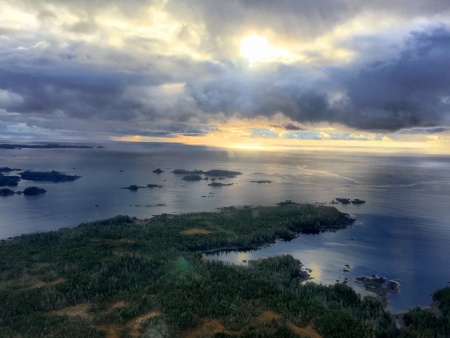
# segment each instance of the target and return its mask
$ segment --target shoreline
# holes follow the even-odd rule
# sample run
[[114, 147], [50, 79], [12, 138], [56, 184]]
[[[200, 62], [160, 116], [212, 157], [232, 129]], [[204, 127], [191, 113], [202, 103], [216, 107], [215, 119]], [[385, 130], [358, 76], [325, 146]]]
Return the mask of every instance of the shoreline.
[[[294, 237], [287, 238], [280, 236], [275, 237], [271, 240], [261, 242], [246, 246], [229, 246], [204, 250], [199, 252], [207, 256], [213, 256], [228, 252], [244, 252], [255, 251], [275, 245], [279, 242], [287, 242], [298, 237], [301, 234], [319, 234], [323, 232], [333, 232], [343, 230], [352, 226], [357, 220], [353, 216], [341, 212], [346, 218], [346, 222], [338, 225], [326, 226], [322, 226], [320, 230], [309, 231], [304, 229], [296, 232]], [[170, 220], [178, 216], [194, 214], [214, 214], [224, 212], [230, 212], [242, 210], [250, 210], [256, 208], [278, 208], [270, 206], [260, 206], [245, 205], [241, 206], [218, 207], [216, 211], [193, 212], [161, 214], [153, 215], [152, 217], [140, 219], [126, 215], [124, 217], [134, 218], [136, 223], [147, 223], [149, 224], [163, 220]], [[63, 227], [56, 230], [42, 231], [22, 234], [11, 237], [0, 239], [0, 245], [6, 244], [20, 240], [24, 236], [31, 236], [56, 232], [65, 232], [97, 222], [103, 222], [123, 216], [120, 215], [112, 217], [88, 222], [84, 222], [72, 227]], [[294, 202], [290, 203], [280, 202], [277, 207], [300, 207], [305, 206], [318, 208], [324, 205], [321, 204], [299, 204]], [[376, 290], [364, 289], [368, 292], [374, 295], [367, 295], [382, 303], [386, 309], [387, 303], [387, 299], [386, 295], [380, 296]], [[399, 312], [393, 313], [387, 310], [394, 317], [408, 312], [404, 310]], [[432, 305], [420, 306], [416, 306], [422, 309], [434, 308]], [[314, 283], [316, 283], [312, 280], [308, 280]], [[327, 206], [332, 208], [335, 206]], [[310, 271], [307, 268], [306, 272]], [[365, 288], [362, 282], [362, 287]], [[279, 257], [279, 255], [273, 257]]]
[[[356, 337], [372, 330], [379, 333], [395, 330], [394, 317], [384, 309], [382, 303], [370, 297], [363, 298], [351, 288], [343, 284], [325, 285], [308, 282], [310, 275], [301, 262], [290, 255], [279, 255], [275, 257], [248, 261], [248, 267], [243, 268], [205, 259], [204, 252], [213, 250], [255, 248], [270, 244], [286, 235], [314, 231], [325, 232], [348, 228], [355, 220], [334, 207], [305, 204], [289, 204], [272, 207], [255, 207], [233, 208], [221, 211], [178, 214], [164, 214], [145, 220], [123, 216], [82, 224], [74, 228], [19, 236], [6, 244], [0, 245], [0, 275], [3, 281], [0, 287], [0, 302], [5, 305], [0, 310], [0, 316], [10, 318], [0, 329], [15, 335], [30, 335], [40, 322], [29, 321], [22, 325], [23, 319], [39, 317], [50, 320], [48, 325], [53, 325], [52, 332], [62, 332], [67, 325], [77, 324], [76, 330], [87, 332], [104, 332], [105, 325], [116, 325], [125, 331], [127, 326], [126, 322], [150, 312], [160, 313], [176, 337], [199, 325], [206, 316], [224, 323], [224, 328], [243, 332], [262, 311], [270, 310], [302, 328], [310, 325], [325, 337], [332, 331], [343, 333], [349, 320], [359, 324], [351, 328]], [[77, 317], [67, 317], [62, 321], [55, 320], [61, 315], [75, 309], [83, 315], [88, 313], [93, 320], [83, 320]], [[114, 306], [121, 303], [121, 309], [111, 313], [103, 310]], [[243, 322], [233, 324], [233, 318], [245, 318]], [[328, 319], [337, 315], [336, 321], [332, 326]], [[24, 308], [23, 298], [30, 300]]]

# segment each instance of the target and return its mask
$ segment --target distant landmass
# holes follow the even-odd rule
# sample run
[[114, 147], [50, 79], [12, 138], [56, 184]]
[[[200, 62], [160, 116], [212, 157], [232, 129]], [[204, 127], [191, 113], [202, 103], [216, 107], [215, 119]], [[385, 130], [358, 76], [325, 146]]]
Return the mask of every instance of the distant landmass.
[[[92, 146], [75, 145], [55, 144], [30, 144], [32, 145], [26, 144], [0, 144], [0, 149], [54, 149], [68, 149], [72, 148], [79, 149], [90, 149], [95, 148]], [[100, 146], [96, 148], [102, 148], [104, 147]]]

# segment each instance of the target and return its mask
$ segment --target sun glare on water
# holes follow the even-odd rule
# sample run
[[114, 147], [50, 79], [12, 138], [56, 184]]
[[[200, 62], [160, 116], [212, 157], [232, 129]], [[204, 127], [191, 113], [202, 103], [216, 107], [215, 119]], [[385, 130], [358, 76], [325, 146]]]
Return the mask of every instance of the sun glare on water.
[[270, 45], [266, 38], [253, 34], [241, 40], [241, 45], [240, 52], [243, 57], [249, 60], [250, 63], [253, 64], [260, 62], [289, 61], [291, 54], [287, 51]]

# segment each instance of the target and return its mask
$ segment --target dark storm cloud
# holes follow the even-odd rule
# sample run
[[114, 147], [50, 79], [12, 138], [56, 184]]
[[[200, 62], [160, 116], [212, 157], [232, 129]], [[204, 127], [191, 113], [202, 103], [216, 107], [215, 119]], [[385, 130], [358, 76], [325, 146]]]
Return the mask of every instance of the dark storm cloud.
[[[429, 127], [449, 123], [449, 113], [450, 73], [442, 70], [450, 68], [450, 31], [448, 27], [442, 26], [437, 28], [411, 33], [398, 57], [393, 60], [380, 60], [359, 70], [350, 68], [312, 70], [299, 65], [281, 65], [277, 68], [251, 76], [227, 64], [197, 63], [183, 59], [149, 57], [141, 71], [116, 71], [106, 68], [84, 65], [77, 62], [78, 54], [34, 54], [30, 52], [12, 57], [7, 54], [0, 55], [2, 63], [0, 70], [0, 89], [14, 94], [15, 98], [3, 103], [3, 110], [25, 114], [51, 115], [57, 113], [68, 117], [98, 120], [131, 121], [143, 118], [150, 121], [160, 118], [169, 118], [173, 121], [186, 122], [194, 118], [205, 121], [216, 114], [235, 115], [243, 117], [271, 116], [279, 112], [300, 123], [314, 123], [323, 122], [343, 124], [357, 129], [388, 131], [424, 126]], [[152, 89], [166, 83], [187, 81], [184, 91], [173, 99], [169, 97], [166, 104], [162, 104], [164, 97], [158, 92], [152, 93]], [[334, 91], [343, 94], [337, 99], [332, 99]], [[117, 54], [117, 58], [130, 57]]]
[[237, 113], [246, 116], [271, 116], [279, 111], [296, 122], [307, 123], [327, 122], [343, 124], [357, 129], [377, 131], [390, 131], [421, 126], [430, 127], [450, 123], [450, 72], [444, 70], [450, 69], [450, 29], [444, 25], [419, 32], [412, 32], [395, 60], [381, 60], [358, 70], [351, 67], [336, 69], [324, 69], [327, 78], [311, 78], [291, 77], [286, 79], [281, 73], [301, 74], [302, 70], [293, 66], [283, 66], [282, 70], [251, 79], [235, 78], [188, 85], [189, 93], [196, 102], [198, 107], [205, 112], [222, 112], [229, 115]]
[[444, 26], [419, 32], [412, 32], [405, 46], [396, 60], [382, 61], [362, 69], [354, 76], [348, 74], [348, 70], [331, 73], [331, 75], [344, 86], [350, 103], [349, 112], [342, 112], [343, 122], [352, 127], [369, 130], [394, 130], [419, 126], [432, 126], [450, 122], [450, 108], [448, 96], [450, 92], [450, 73], [444, 70], [450, 69], [450, 29]]
[[9, 110], [26, 114], [36, 114], [49, 115], [59, 110], [72, 117], [87, 118], [92, 116], [104, 109], [124, 105], [118, 101], [127, 84], [134, 81], [131, 79], [125, 79], [124, 74], [98, 71], [84, 68], [80, 69], [75, 69], [50, 71], [41, 69], [29, 73], [6, 69], [0, 69], [1, 87], [8, 89], [23, 98], [21, 103], [7, 107]]
[[311, 83], [306, 83], [286, 82], [275, 85], [265, 77], [262, 77], [257, 80], [245, 81], [236, 79], [203, 83], [202, 85], [187, 85], [189, 95], [194, 99], [198, 108], [204, 112], [223, 113], [229, 116], [235, 115], [243, 117], [247, 117], [266, 116], [270, 117], [280, 112], [295, 121], [305, 123], [322, 122], [326, 121], [330, 122], [336, 119], [335, 112], [328, 102], [326, 93], [310, 87]]
[[268, 70], [263, 70], [259, 73], [251, 75], [238, 71], [230, 72], [223, 76], [204, 81], [198, 78], [186, 84], [186, 95], [193, 99], [199, 110], [211, 113], [222, 113], [227, 116], [236, 115], [244, 117], [271, 116], [277, 112], [281, 112], [292, 118], [303, 116], [307, 121], [320, 121], [327, 120], [326, 97], [313, 88], [322, 83], [323, 73], [300, 65], [289, 66], [279, 65], [274, 68], [270, 65]]
[[[206, 62], [194, 62], [182, 58], [149, 56], [144, 61], [131, 55], [125, 55], [125, 59], [136, 67], [136, 71], [117, 69], [86, 62], [76, 50], [71, 57], [46, 51], [29, 49], [14, 54], [0, 53], [0, 119], [6, 124], [12, 126], [3, 134], [18, 137], [22, 137], [33, 133], [40, 138], [63, 129], [65, 135], [69, 135], [71, 129], [80, 133], [95, 133], [90, 138], [104, 136], [138, 135], [152, 137], [174, 137], [178, 134], [204, 135], [215, 128], [211, 126], [198, 126], [194, 123], [181, 124], [198, 115], [198, 108], [190, 105], [189, 99], [177, 93], [173, 94], [164, 88], [165, 84], [171, 85], [176, 81], [198, 76], [200, 74], [216, 74], [221, 72], [219, 66]], [[124, 54], [111, 51], [108, 55], [112, 58], [123, 59]], [[180, 93], [184, 85], [178, 84]]]
[[[169, 101], [170, 97], [161, 90], [161, 86], [193, 77], [197, 77], [206, 74], [217, 74], [221, 72], [220, 66], [207, 62], [194, 62], [180, 57], [161, 57], [157, 55], [149, 55], [143, 60], [125, 52], [108, 51], [109, 60], [125, 60], [136, 69], [118, 69], [90, 62], [90, 57], [83, 54], [83, 48], [76, 46], [66, 49], [63, 53], [51, 46], [45, 50], [33, 49], [11, 52], [0, 52], [0, 89], [3, 93], [0, 97], [0, 108], [10, 112], [21, 113], [25, 119], [27, 115], [37, 115], [48, 118], [55, 114], [66, 117], [97, 120], [128, 121], [144, 117], [149, 120], [170, 115], [169, 117], [181, 119], [186, 115], [190, 116], [194, 113], [182, 109], [176, 112], [176, 101], [171, 107], [162, 104], [163, 100]], [[104, 51], [89, 50], [94, 55]]]

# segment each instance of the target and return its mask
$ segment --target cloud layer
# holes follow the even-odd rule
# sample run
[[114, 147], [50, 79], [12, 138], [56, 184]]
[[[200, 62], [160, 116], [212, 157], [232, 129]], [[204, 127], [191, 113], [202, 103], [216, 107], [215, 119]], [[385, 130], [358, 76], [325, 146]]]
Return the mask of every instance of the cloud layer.
[[[438, 0], [416, 3], [405, 1], [378, 1], [372, 4], [359, 1], [267, 1], [263, 0], [193, 1], [150, 0], [146, 1], [57, 1], [7, 0], [0, 4], [0, 128], [3, 137], [56, 138], [60, 137], [105, 139], [130, 135], [157, 137], [173, 137], [177, 135], [202, 135], [217, 131], [231, 119], [279, 120], [293, 138], [304, 137], [309, 131], [318, 137], [315, 129], [332, 126], [342, 129], [342, 139], [348, 139], [348, 130], [380, 133], [411, 130], [412, 134], [448, 133], [450, 120], [450, 3]], [[241, 41], [252, 34], [262, 37], [273, 50], [284, 51], [285, 60], [273, 58], [268, 62], [258, 62], [258, 52], [252, 62], [240, 55]], [[252, 137], [275, 137], [270, 129], [252, 130]]]

